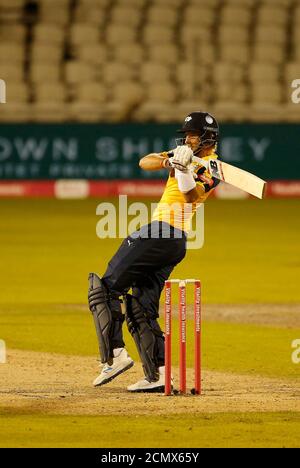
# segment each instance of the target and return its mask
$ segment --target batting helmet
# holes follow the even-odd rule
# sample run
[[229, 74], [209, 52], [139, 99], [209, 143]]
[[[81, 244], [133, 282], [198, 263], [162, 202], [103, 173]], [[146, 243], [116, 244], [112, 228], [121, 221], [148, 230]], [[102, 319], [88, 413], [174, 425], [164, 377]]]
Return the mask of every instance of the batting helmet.
[[[198, 153], [200, 150], [211, 146], [216, 145], [219, 139], [219, 126], [217, 120], [210, 114], [206, 112], [197, 111], [189, 114], [185, 119], [181, 129], [177, 130], [178, 133], [182, 133], [193, 132], [200, 135], [200, 143], [197, 149], [194, 154]], [[182, 138], [180, 144], [184, 144], [186, 138]]]

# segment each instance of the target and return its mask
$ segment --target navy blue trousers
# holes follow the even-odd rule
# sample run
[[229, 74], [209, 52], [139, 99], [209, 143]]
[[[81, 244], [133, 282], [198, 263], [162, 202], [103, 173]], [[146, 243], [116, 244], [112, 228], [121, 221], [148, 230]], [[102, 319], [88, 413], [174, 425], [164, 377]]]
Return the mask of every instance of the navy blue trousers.
[[[149, 225], [145, 226], [124, 240], [113, 258], [109, 261], [107, 269], [102, 279], [109, 291], [112, 298], [110, 305], [113, 311], [114, 323], [111, 341], [112, 349], [124, 346], [122, 331], [123, 318], [120, 304], [119, 297], [125, 294], [132, 288], [132, 293], [147, 312], [149, 323], [153, 329], [157, 330], [159, 336], [160, 329], [157, 319], [159, 315], [159, 303], [164, 284], [171, 274], [175, 266], [182, 261], [186, 253], [186, 234], [171, 227], [167, 224], [155, 221]], [[164, 345], [163, 338], [158, 339], [158, 360], [162, 366], [164, 362]]]

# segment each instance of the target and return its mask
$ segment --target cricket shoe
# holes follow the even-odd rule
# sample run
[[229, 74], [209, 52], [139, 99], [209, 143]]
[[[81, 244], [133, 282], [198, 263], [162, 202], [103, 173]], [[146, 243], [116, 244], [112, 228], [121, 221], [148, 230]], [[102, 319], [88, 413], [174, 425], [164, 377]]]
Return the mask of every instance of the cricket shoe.
[[[159, 377], [158, 381], [152, 382], [148, 380], [145, 378], [140, 380], [136, 383], [127, 387], [127, 391], [134, 393], [163, 393], [165, 390], [165, 367], [163, 367], [165, 366], [159, 367]], [[172, 389], [173, 387], [173, 377], [171, 381]]]
[[95, 387], [103, 385], [108, 383], [121, 374], [132, 367], [134, 365], [134, 361], [130, 357], [125, 349], [126, 348], [119, 348], [114, 350], [114, 356], [112, 364], [106, 363], [104, 364], [101, 372], [99, 376], [94, 380], [93, 384]]

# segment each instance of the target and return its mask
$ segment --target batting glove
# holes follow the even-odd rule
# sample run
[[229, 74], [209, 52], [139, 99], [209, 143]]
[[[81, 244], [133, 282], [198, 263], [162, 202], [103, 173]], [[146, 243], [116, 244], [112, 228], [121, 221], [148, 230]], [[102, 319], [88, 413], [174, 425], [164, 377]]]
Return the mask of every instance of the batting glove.
[[176, 169], [183, 172], [187, 172], [188, 168], [192, 161], [193, 155], [193, 151], [188, 146], [184, 145], [182, 146], [177, 146], [175, 150], [171, 152], [173, 153], [173, 155], [170, 159], [171, 166]]

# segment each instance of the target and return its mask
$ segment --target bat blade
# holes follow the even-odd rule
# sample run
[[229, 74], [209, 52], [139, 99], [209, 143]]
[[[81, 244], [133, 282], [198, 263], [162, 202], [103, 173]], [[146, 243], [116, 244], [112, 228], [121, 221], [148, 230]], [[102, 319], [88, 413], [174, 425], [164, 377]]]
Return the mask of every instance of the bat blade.
[[200, 163], [206, 167], [209, 171], [212, 176], [216, 178], [232, 185], [256, 197], [261, 199], [263, 198], [266, 186], [266, 182], [253, 174], [224, 162], [216, 159], [210, 159], [207, 161], [194, 157], [193, 160]]

